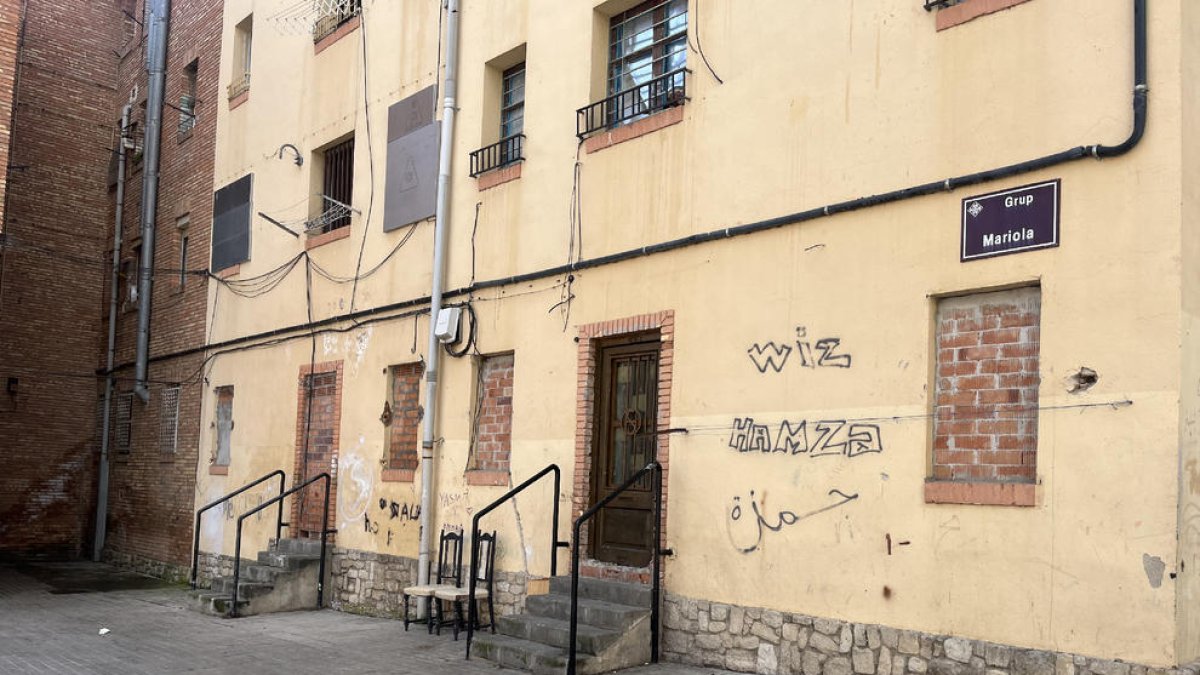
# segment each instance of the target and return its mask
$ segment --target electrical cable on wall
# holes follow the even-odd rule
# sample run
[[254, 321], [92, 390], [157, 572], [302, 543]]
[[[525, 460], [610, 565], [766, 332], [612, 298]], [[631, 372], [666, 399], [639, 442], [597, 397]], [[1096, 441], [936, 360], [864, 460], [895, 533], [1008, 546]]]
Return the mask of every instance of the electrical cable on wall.
[[369, 233], [375, 195], [375, 168], [369, 96], [368, 57], [368, 49], [367, 26], [365, 4], [359, 8], [359, 29], [361, 36], [362, 72], [362, 87], [363, 109], [367, 144], [368, 166], [368, 202], [356, 264], [350, 300], [350, 311], [353, 312], [356, 306], [356, 297], [365, 246]]
[[688, 39], [688, 47], [699, 55], [710, 73], [718, 84], [723, 84], [724, 80], [716, 73], [703, 50], [700, 31], [700, 0], [692, 0], [693, 4], [693, 12], [695, 19], [695, 45], [693, 46], [690, 35]]

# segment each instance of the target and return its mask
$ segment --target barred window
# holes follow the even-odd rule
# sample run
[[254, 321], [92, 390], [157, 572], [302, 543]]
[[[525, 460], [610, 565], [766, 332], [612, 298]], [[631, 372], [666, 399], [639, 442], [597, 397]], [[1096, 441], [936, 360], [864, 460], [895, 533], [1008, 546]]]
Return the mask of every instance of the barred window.
[[634, 88], [663, 75], [686, 67], [687, 42], [687, 0], [651, 0], [612, 17], [610, 24], [608, 91], [609, 95]]
[[126, 454], [131, 452], [133, 393], [125, 393], [117, 396], [116, 400], [115, 423], [115, 443], [118, 452]]
[[178, 441], [178, 423], [181, 387], [177, 386], [165, 388], [162, 392], [160, 402], [159, 427], [159, 440], [160, 450], [165, 453], [173, 453], [177, 451]]
[[523, 118], [525, 98], [525, 63], [523, 62], [506, 70], [503, 74], [501, 110], [501, 139], [508, 138], [517, 134], [523, 133]]

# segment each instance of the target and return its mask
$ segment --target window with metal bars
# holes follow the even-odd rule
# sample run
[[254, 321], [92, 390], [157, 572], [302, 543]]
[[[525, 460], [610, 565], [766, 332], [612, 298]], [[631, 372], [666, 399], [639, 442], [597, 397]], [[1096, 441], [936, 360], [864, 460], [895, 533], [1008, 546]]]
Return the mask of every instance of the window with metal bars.
[[354, 153], [354, 137], [347, 140], [330, 147], [324, 151], [324, 170], [322, 200], [322, 216], [317, 227], [311, 228], [313, 233], [322, 233], [348, 226], [352, 217], [350, 208], [353, 183]]
[[115, 422], [115, 444], [118, 453], [127, 454], [131, 451], [132, 431], [132, 419], [133, 397], [132, 393], [119, 394], [116, 399]]
[[[611, 18], [609, 36], [609, 65], [607, 77], [607, 91], [610, 96], [646, 85], [652, 80], [685, 68], [687, 51], [687, 0], [650, 0]], [[660, 96], [654, 97], [629, 97], [613, 110], [623, 120], [628, 119], [631, 113], [645, 113], [666, 107], [668, 103], [660, 91], [647, 91]]]
[[183, 90], [179, 98], [179, 117], [178, 134], [183, 135], [189, 134], [196, 124], [196, 105], [198, 70], [198, 59], [193, 59], [184, 69], [182, 86]]
[[332, 34], [340, 27], [361, 13], [362, 0], [322, 0], [315, 3], [322, 11], [314, 23], [313, 28], [313, 42], [319, 42], [324, 38]]
[[501, 138], [505, 139], [523, 132], [523, 120], [525, 97], [525, 63], [523, 62], [503, 72], [501, 111]]
[[180, 402], [180, 394], [181, 388], [177, 386], [163, 388], [160, 398], [159, 431], [159, 440], [160, 450], [165, 453], [173, 453], [177, 451], [178, 439], [178, 422]]

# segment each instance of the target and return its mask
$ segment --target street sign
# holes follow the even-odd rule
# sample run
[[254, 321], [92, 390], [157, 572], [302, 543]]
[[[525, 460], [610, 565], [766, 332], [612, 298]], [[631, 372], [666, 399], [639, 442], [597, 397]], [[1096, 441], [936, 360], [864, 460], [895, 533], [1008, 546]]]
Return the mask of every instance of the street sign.
[[1059, 198], [1062, 180], [1057, 180], [1019, 187], [993, 193], [969, 197], [962, 199], [961, 262], [1037, 249], [1059, 246]]

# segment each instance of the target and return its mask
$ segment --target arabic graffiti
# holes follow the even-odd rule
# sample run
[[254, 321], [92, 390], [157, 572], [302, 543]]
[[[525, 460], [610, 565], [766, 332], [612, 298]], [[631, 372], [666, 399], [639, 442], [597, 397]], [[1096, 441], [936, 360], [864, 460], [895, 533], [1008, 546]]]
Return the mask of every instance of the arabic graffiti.
[[[765, 502], [765, 498], [757, 501], [754, 490], [749, 491], [748, 503], [754, 518], [756, 529], [756, 535], [752, 544], [744, 547], [734, 540], [734, 547], [745, 555], [757, 551], [762, 544], [765, 531], [780, 532], [784, 527], [793, 526], [811, 517], [840, 507], [859, 498], [859, 493], [849, 494], [837, 489], [831, 489], [827, 494], [835, 499], [834, 502], [801, 514], [788, 510], [780, 510], [776, 517], [776, 521], [773, 525], [762, 512], [760, 501]], [[735, 496], [729, 514], [730, 525], [740, 521], [744, 515], [740, 496]]]
[[[839, 455], [853, 458], [868, 453], [882, 453], [883, 447], [879, 425], [858, 423], [849, 424], [844, 420], [824, 420], [813, 422], [783, 420], [772, 435], [772, 427], [765, 424], [756, 424], [753, 418], [735, 418], [728, 446], [740, 452], [780, 453], [786, 455], [807, 454], [811, 457]], [[809, 432], [810, 427], [814, 435], [810, 443]]]

